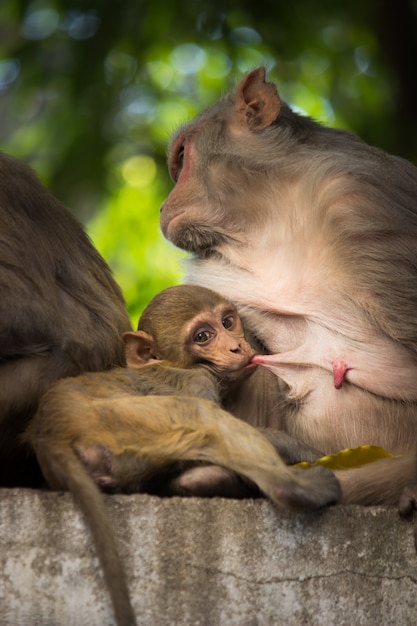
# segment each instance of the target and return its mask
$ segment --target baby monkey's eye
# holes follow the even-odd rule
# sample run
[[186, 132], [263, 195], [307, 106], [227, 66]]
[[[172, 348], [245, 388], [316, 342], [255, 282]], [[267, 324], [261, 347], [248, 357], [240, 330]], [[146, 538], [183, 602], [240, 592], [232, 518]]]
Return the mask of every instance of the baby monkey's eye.
[[227, 330], [231, 328], [233, 326], [234, 322], [234, 317], [232, 316], [227, 316], [222, 320], [222, 324], [225, 329]]
[[206, 331], [199, 331], [194, 335], [193, 340], [196, 343], [204, 343], [210, 340], [212, 336], [210, 332], [205, 330]]

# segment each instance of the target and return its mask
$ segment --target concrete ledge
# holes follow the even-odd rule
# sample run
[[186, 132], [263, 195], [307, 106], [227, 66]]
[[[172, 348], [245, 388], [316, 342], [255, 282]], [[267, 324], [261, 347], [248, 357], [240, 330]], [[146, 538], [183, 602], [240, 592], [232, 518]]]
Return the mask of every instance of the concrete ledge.
[[[266, 500], [237, 501], [218, 499], [163, 499], [141, 495], [106, 497], [130, 581], [133, 600], [139, 623], [147, 626], [198, 625], [229, 626], [282, 625], [414, 625], [417, 621], [417, 558], [414, 548], [412, 523], [399, 518], [394, 508], [335, 507], [315, 514], [294, 514], [278, 511]], [[95, 554], [81, 516], [75, 508], [69, 495], [26, 490], [0, 490], [0, 626], [101, 626], [113, 623], [111, 607]]]

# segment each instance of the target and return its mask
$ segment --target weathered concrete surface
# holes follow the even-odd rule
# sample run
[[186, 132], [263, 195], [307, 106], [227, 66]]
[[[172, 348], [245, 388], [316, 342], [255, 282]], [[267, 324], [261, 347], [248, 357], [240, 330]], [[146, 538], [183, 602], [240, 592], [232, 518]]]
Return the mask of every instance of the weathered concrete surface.
[[[395, 509], [383, 508], [335, 507], [316, 514], [291, 514], [275, 510], [266, 500], [233, 501], [229, 500], [170, 499], [137, 495], [133, 496], [110, 496], [106, 498], [127, 570], [139, 625], [190, 625], [236, 626], [275, 625], [413, 625], [417, 623], [417, 559], [414, 549], [411, 523], [398, 518]], [[82, 519], [68, 494], [55, 494], [24, 490], [0, 490], [0, 626], [101, 626], [113, 623], [111, 607], [94, 551]]]

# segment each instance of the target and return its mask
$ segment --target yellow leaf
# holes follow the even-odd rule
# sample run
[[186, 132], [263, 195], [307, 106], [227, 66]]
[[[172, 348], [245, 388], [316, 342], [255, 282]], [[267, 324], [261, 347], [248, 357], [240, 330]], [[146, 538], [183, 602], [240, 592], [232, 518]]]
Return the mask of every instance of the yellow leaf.
[[393, 455], [381, 447], [370, 445], [366, 445], [355, 448], [351, 448], [342, 450], [335, 454], [325, 456], [317, 460], [315, 463], [303, 462], [298, 463], [292, 466], [296, 468], [306, 468], [321, 465], [332, 470], [344, 470], [353, 468], [377, 461], [384, 458], [392, 458]]

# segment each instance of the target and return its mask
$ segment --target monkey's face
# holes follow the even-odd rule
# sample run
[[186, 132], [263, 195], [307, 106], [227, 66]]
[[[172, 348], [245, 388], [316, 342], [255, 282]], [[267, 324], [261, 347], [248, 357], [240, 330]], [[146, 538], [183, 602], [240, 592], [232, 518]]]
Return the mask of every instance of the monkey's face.
[[[204, 111], [188, 124], [180, 128], [170, 144], [168, 163], [170, 174], [176, 185], [161, 207], [160, 225], [164, 236], [177, 246], [200, 255], [213, 250], [219, 252], [224, 244], [244, 243], [255, 234], [261, 217], [261, 226], [265, 221], [265, 198], [269, 175], [275, 171], [274, 157], [276, 145], [271, 140], [270, 126], [274, 124], [281, 112], [282, 103], [275, 86], [265, 81], [265, 68], [258, 68], [246, 76], [239, 85], [236, 92], [224, 98]], [[268, 197], [275, 198], [276, 184], [268, 193]]]
[[222, 304], [210, 311], [206, 311], [194, 317], [186, 329], [186, 349], [194, 363], [202, 363], [207, 367], [219, 378], [225, 380], [236, 380], [249, 375], [255, 370], [256, 366], [250, 362], [255, 352], [245, 339], [242, 325], [239, 317], [234, 307]]
[[219, 249], [226, 242], [246, 241], [248, 229], [252, 234], [257, 222], [257, 216], [264, 203], [264, 193], [258, 207], [257, 181], [260, 175], [246, 162], [243, 168], [239, 151], [247, 147], [243, 138], [233, 136], [226, 125], [218, 123], [210, 123], [207, 128], [197, 121], [180, 132], [170, 149], [169, 167], [175, 186], [161, 207], [160, 218], [161, 229], [165, 237], [182, 249], [197, 253]]
[[[208, 147], [202, 148], [203, 138], [200, 133], [196, 133], [189, 129], [177, 137], [170, 150], [169, 167], [171, 176], [176, 184], [161, 208], [160, 224], [164, 236], [178, 246], [189, 251], [198, 251], [210, 249], [221, 243], [225, 235], [225, 221], [227, 215], [218, 201], [217, 194], [219, 179], [212, 184], [212, 173], [210, 165], [207, 161]], [[216, 197], [212, 198], [212, 191]], [[211, 219], [206, 220], [209, 214]]]

